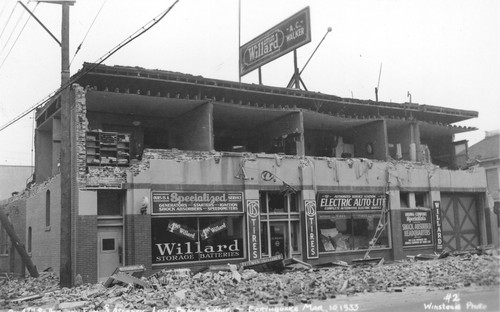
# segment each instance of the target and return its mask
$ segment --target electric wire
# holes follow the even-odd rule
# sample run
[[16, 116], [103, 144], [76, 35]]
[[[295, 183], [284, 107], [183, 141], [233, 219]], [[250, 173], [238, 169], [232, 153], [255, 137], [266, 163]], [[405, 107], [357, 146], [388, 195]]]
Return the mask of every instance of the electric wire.
[[0, 132], [16, 122], [28, 114], [32, 111], [43, 105], [47, 103], [50, 99], [59, 94], [66, 88], [73, 84], [76, 81], [81, 78], [101, 64], [115, 53], [128, 44], [146, 32], [162, 20], [180, 0], [176, 0], [168, 9], [160, 14], [152, 20], [147, 23], [137, 31], [112, 49], [99, 59], [91, 66], [87, 69], [81, 72], [76, 74], [66, 85], [63, 85], [58, 89], [54, 91], [47, 96], [36, 104], [32, 106], [19, 115], [15, 118], [6, 124], [0, 127]]
[[16, 8], [18, 4], [18, 3], [17, 1], [12, 9], [10, 14], [3, 28], [1, 33], [0, 34], [0, 38], [2, 37], [7, 27], [7, 26], [9, 23]]
[[[6, 44], [5, 44], [0, 52], [0, 56], [2, 54], [10, 41], [21, 20], [25, 13], [26, 12], [22, 12], [14, 26], [9, 36], [6, 41]], [[16, 3], [17, 5], [17, 2]]]
[[77, 48], [73, 57], [70, 62], [70, 68], [73, 61], [77, 54], [80, 50], [89, 33], [98, 17], [105, 4], [107, 0], [104, 0], [104, 1], [101, 6], [88, 29], [81, 42]]
[[[9, 50], [4, 59], [0, 65], [0, 71], [3, 66], [5, 62], [8, 58], [10, 54], [15, 46], [19, 38], [23, 32], [25, 28], [31, 17], [31, 14], [25, 22], [21, 30], [18, 34], [14, 42], [11, 46]], [[39, 3], [38, 2], [33, 10], [33, 12], [35, 11]]]

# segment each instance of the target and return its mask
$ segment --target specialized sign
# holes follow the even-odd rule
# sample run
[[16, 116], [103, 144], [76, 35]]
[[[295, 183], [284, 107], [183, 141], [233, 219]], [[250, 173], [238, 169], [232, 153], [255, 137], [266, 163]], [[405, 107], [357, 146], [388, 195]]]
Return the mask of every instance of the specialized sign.
[[442, 227], [441, 214], [441, 210], [440, 201], [434, 201], [433, 204], [433, 210], [435, 222], [436, 240], [436, 250], [439, 251], [443, 250], [443, 238]]
[[316, 206], [316, 200], [304, 200], [305, 206], [305, 218], [307, 254], [307, 258], [310, 259], [319, 258], [318, 239], [317, 219]]
[[181, 192], [159, 191], [152, 191], [152, 214], [189, 214], [212, 213], [243, 213], [243, 196], [241, 192]]
[[260, 205], [259, 200], [247, 200], [246, 202], [248, 227], [249, 260], [261, 259], [261, 249], [260, 216]]
[[405, 209], [401, 211], [401, 220], [403, 243], [403, 247], [414, 246], [419, 246], [428, 245], [433, 243], [432, 236], [433, 236], [432, 229], [432, 218], [430, 209], [425, 211], [416, 209]]
[[240, 57], [240, 77], [263, 65], [275, 59], [280, 57], [293, 50], [311, 41], [310, 12], [308, 6], [294, 15], [242, 46], [239, 51]]
[[381, 210], [385, 206], [386, 200], [386, 196], [383, 194], [337, 194], [319, 193], [318, 198], [319, 204], [318, 211], [347, 211], [370, 210]]

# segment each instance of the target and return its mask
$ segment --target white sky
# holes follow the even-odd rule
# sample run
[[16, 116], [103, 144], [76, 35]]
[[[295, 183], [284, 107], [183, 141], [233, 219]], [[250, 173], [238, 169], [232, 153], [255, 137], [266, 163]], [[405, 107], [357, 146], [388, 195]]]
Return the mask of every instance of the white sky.
[[[291, 0], [241, 0], [241, 45], [309, 5], [311, 13], [312, 42], [298, 49], [299, 69], [303, 66], [326, 32], [328, 27], [333, 28], [302, 74], [302, 78], [309, 90], [340, 96], [374, 100], [380, 65], [383, 64], [379, 90], [379, 100], [400, 103], [408, 101], [407, 92], [411, 93], [413, 103], [424, 104], [478, 111], [480, 117], [457, 124], [480, 129], [457, 136], [456, 140], [467, 139], [471, 145], [484, 138], [484, 131], [500, 129], [500, 0], [420, 0], [416, 1], [376, 0], [315, 0], [311, 1]], [[180, 0], [170, 13], [151, 30], [122, 49], [106, 61], [106, 65], [138, 66], [150, 69], [161, 69], [238, 82], [238, 0]], [[53, 92], [60, 85], [60, 50], [57, 44], [35, 20], [30, 19], [15, 45], [14, 42], [29, 14], [14, 0], [2, 0], [0, 4], [0, 73], [0, 127], [5, 124]], [[70, 10], [70, 53], [72, 57], [103, 3], [103, 8], [71, 66], [72, 75], [82, 67], [83, 62], [95, 62], [113, 48], [172, 4], [175, 0], [77, 0]], [[0, 132], [0, 165], [28, 165], [32, 164], [33, 113]], [[292, 52], [264, 66], [262, 72], [264, 84], [285, 87], [293, 71]], [[28, 2], [28, 6], [56, 37], [60, 38], [61, 6], [54, 4]], [[242, 77], [242, 82], [258, 83], [257, 70]], [[13, 12], [9, 24], [7, 18]]]

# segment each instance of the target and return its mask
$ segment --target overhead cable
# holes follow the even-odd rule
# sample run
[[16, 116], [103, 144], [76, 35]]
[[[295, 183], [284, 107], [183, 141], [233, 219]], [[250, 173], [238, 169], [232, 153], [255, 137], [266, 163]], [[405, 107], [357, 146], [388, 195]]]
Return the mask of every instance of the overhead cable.
[[[25, 22], [21, 30], [18, 34], [14, 42], [11, 46], [8, 52], [0, 65], [0, 71], [3, 66], [17, 42], [20, 36], [23, 32], [27, 24], [31, 17], [31, 14]], [[35, 11], [39, 3], [38, 2], [33, 10], [33, 12]], [[3, 53], [3, 48], [2, 51]], [[10, 40], [10, 37], [9, 38]]]
[[128, 44], [146, 32], [154, 26], [164, 18], [179, 1], [180, 0], [176, 0], [168, 9], [160, 14], [137, 31], [112, 49], [99, 59], [91, 66], [86, 70], [76, 74], [67, 84], [63, 85], [58, 89], [47, 96], [36, 104], [31, 107], [6, 124], [0, 127], [0, 132], [19, 120], [28, 114], [32, 111], [45, 104], [52, 98], [57, 95], [61, 93], [64, 89], [68, 87], [94, 69], [101, 64], [115, 53]]
[[0, 34], [0, 38], [2, 37], [4, 32], [7, 27], [14, 12], [16, 7], [17, 7], [18, 2], [16, 2], [4, 26], [1, 33]]
[[81, 47], [86, 39], [97, 18], [99, 15], [107, 0], [104, 0], [104, 1], [101, 6], [93, 20], [90, 26], [81, 42], [77, 48], [73, 57], [70, 63], [70, 67], [72, 63], [78, 52], [80, 51]]

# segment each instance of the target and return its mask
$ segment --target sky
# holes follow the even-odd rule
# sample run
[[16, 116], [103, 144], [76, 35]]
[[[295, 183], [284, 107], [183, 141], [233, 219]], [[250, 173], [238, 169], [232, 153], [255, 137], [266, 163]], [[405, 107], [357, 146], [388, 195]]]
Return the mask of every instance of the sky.
[[[327, 32], [328, 27], [332, 28], [302, 73], [302, 78], [309, 91], [365, 100], [375, 100], [374, 88], [378, 85], [380, 101], [402, 103], [410, 101], [414, 103], [477, 111], [480, 117], [455, 124], [462, 126], [475, 127], [479, 130], [457, 135], [454, 140], [468, 140], [470, 146], [483, 139], [486, 132], [500, 129], [500, 0], [309, 0], [179, 0], [167, 16], [146, 33], [121, 49], [103, 63], [107, 65], [135, 66], [178, 72], [231, 81], [239, 81], [238, 62], [239, 47], [306, 7], [310, 7], [312, 41], [298, 49], [298, 67], [302, 68]], [[14, 0], [1, 0], [0, 8], [0, 128], [44, 99], [60, 85], [61, 60], [59, 44]], [[71, 76], [81, 69], [84, 62], [95, 62], [172, 5], [174, 0], [77, 0], [70, 10], [70, 38]], [[0, 132], [0, 165], [33, 165], [33, 112]], [[286, 87], [293, 72], [293, 57], [290, 53], [262, 67], [262, 82], [266, 85]], [[61, 37], [61, 5], [22, 0], [57, 38]], [[243, 83], [258, 83], [257, 70], [240, 78]], [[75, 53], [81, 43], [81, 49]]]

